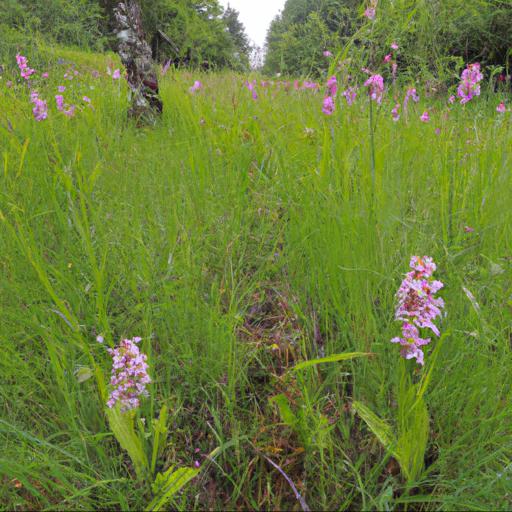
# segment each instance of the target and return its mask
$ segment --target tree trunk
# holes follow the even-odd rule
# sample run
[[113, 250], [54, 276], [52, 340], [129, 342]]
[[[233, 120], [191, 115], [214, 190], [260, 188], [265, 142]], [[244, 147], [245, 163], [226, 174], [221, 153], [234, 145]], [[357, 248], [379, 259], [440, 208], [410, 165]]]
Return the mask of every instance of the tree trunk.
[[142, 28], [141, 11], [137, 1], [133, 0], [127, 0], [119, 3], [114, 10], [115, 24], [115, 31], [119, 44], [118, 52], [127, 72], [127, 79], [131, 93], [131, 107], [129, 111], [129, 116], [134, 117], [141, 123], [154, 124], [162, 111], [163, 105], [158, 93], [158, 80], [153, 65], [151, 49], [147, 42]]

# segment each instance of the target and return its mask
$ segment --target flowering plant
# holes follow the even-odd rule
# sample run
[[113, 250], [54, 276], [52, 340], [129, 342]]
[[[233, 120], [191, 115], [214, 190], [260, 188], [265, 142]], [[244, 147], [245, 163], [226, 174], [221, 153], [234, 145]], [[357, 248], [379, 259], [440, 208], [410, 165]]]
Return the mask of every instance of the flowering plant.
[[365, 81], [364, 86], [369, 87], [369, 95], [372, 101], [376, 101], [380, 105], [382, 101], [383, 97], [384, 89], [384, 81], [383, 77], [379, 74], [372, 75]]
[[109, 408], [113, 408], [119, 402], [122, 412], [135, 409], [140, 405], [140, 396], [149, 396], [146, 387], [151, 381], [147, 371], [148, 370], [147, 357], [144, 353], [141, 353], [137, 345], [141, 339], [139, 336], [132, 339], [123, 339], [115, 349], [107, 349], [113, 360], [110, 384], [112, 388], [107, 404]]
[[424, 365], [424, 354], [421, 347], [430, 343], [432, 339], [420, 337], [420, 329], [429, 329], [437, 336], [441, 335], [438, 327], [434, 324], [434, 320], [439, 317], [444, 306], [443, 298], [436, 297], [436, 293], [444, 286], [442, 282], [433, 279], [433, 274], [437, 268], [431, 257], [425, 256], [421, 258], [413, 255], [410, 262], [411, 271], [407, 273], [397, 293], [397, 306], [395, 314], [396, 320], [402, 321], [402, 336], [394, 337], [390, 342], [400, 344], [402, 348], [401, 355], [406, 359], [415, 359], [419, 365]]
[[473, 97], [480, 95], [480, 83], [483, 78], [483, 75], [480, 70], [480, 63], [475, 63], [473, 64], [469, 64], [466, 69], [462, 73], [460, 83], [457, 90], [457, 95], [460, 99], [460, 103], [463, 104], [467, 103], [473, 99]]

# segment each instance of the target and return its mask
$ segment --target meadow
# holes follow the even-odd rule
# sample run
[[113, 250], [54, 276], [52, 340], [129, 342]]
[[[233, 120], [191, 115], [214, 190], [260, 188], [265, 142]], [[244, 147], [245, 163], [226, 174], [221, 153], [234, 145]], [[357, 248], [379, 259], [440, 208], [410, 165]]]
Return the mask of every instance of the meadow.
[[[339, 97], [333, 115], [322, 113], [323, 83], [318, 91], [276, 82], [261, 87], [259, 76], [254, 99], [242, 75], [169, 70], [159, 81], [165, 111], [155, 127], [139, 127], [127, 118], [127, 84], [106, 74], [107, 66], [120, 67], [115, 58], [56, 49], [48, 53], [47, 79], [35, 78], [39, 95], [48, 101], [48, 118], [35, 121], [28, 87], [13, 61], [0, 79], [0, 508], [4, 510], [160, 510], [278, 509], [451, 510], [509, 509], [512, 505], [512, 327], [511, 113], [495, 111], [506, 95], [483, 81], [481, 95], [466, 104], [447, 102], [450, 92], [428, 92], [421, 83], [387, 83], [383, 103], [372, 102], [362, 85], [352, 106]], [[399, 347], [389, 341], [401, 332], [394, 316], [397, 290], [413, 255], [430, 255], [437, 265], [436, 277], [444, 283], [445, 314], [438, 323], [441, 332], [425, 349], [425, 367], [400, 357]], [[125, 413], [106, 407], [112, 359], [107, 349], [135, 336], [147, 358], [151, 383], [137, 410]], [[390, 111], [412, 85], [421, 97], [394, 121]], [[66, 101], [78, 105], [72, 117], [57, 111], [53, 97], [64, 84]], [[197, 79], [203, 87], [189, 91]]]

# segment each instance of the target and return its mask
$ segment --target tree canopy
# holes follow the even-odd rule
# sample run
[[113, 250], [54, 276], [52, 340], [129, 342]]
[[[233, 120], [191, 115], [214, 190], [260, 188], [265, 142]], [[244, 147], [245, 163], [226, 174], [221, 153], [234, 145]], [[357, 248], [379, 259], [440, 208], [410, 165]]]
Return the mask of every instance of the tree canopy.
[[451, 63], [465, 61], [479, 61], [485, 64], [503, 65], [507, 64], [512, 43], [512, 32], [506, 28], [512, 24], [512, 3], [508, 0], [400, 0], [381, 0], [372, 2], [376, 5], [376, 16], [373, 21], [365, 18], [364, 11], [372, 3], [359, 0], [287, 0], [283, 10], [272, 22], [267, 34], [266, 47], [265, 72], [270, 73], [278, 72], [295, 75], [319, 74], [330, 65], [323, 55], [324, 50], [338, 51], [351, 44], [350, 56], [360, 55], [361, 61], [372, 62], [367, 53], [386, 53], [391, 42], [398, 41], [401, 49], [401, 68], [413, 73], [422, 72], [439, 74], [450, 69]]
[[[143, 14], [144, 27], [148, 40], [153, 42], [158, 31], [164, 32], [173, 45], [161, 40], [154, 45], [156, 58], [162, 61], [171, 59], [175, 62], [195, 66], [206, 64], [210, 67], [228, 67], [241, 70], [248, 67], [251, 48], [243, 25], [240, 21], [236, 10], [230, 7], [224, 10], [217, 0], [139, 0]], [[116, 47], [112, 34], [112, 16], [117, 0], [3, 0], [0, 4], [0, 32], [5, 36], [0, 43], [0, 52], [5, 52], [7, 46], [19, 45], [38, 35], [58, 43], [101, 50]]]

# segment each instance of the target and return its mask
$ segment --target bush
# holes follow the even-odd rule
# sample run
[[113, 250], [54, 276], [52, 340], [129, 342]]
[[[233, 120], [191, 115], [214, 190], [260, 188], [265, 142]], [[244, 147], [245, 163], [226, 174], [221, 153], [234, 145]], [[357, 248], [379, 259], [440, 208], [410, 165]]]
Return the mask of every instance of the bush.
[[[377, 65], [388, 50], [391, 42], [397, 41], [401, 48], [401, 68], [413, 75], [420, 73], [446, 80], [465, 62], [480, 62], [485, 65], [498, 65], [509, 66], [512, 34], [508, 28], [512, 25], [512, 3], [507, 0], [379, 0], [375, 21], [371, 22], [362, 15], [367, 3], [356, 0], [333, 0], [321, 1], [287, 0], [282, 14], [273, 21], [267, 36], [267, 51], [265, 70], [270, 73], [283, 72], [298, 74], [319, 73], [328, 66], [322, 55], [322, 45], [330, 46], [331, 51], [352, 45], [351, 56], [358, 55], [357, 65]], [[310, 44], [315, 44], [316, 48], [305, 48]], [[308, 33], [308, 39], [304, 40], [304, 32]]]

